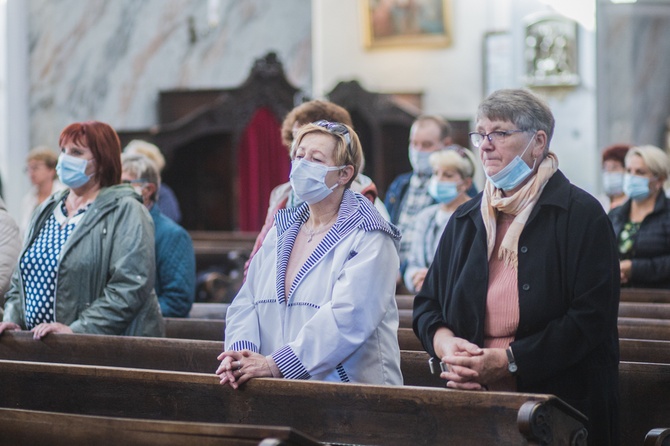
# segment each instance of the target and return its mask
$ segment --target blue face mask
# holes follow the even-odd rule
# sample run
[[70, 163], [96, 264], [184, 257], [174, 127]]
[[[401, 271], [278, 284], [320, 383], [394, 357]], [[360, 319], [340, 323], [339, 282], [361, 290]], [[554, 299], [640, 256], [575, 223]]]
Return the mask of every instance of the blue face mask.
[[61, 152], [59, 156], [56, 171], [59, 178], [62, 183], [71, 188], [77, 188], [86, 184], [92, 176], [92, 174], [88, 175], [87, 176], [86, 171], [88, 164], [87, 160], [71, 156]]
[[627, 174], [625, 174], [623, 181], [623, 192], [630, 198], [637, 201], [646, 199], [650, 195], [649, 183], [649, 179], [645, 177], [638, 176]]
[[427, 152], [415, 150], [410, 147], [409, 150], [409, 155], [410, 163], [414, 172], [420, 175], [428, 176], [432, 174], [432, 167], [429, 162], [429, 157], [434, 152]]
[[438, 203], [445, 204], [451, 203], [459, 195], [458, 188], [459, 183], [448, 181], [439, 181], [433, 177], [429, 183], [428, 190], [429, 193]]
[[623, 193], [623, 189], [624, 175], [622, 172], [603, 172], [603, 186], [605, 194], [609, 196], [615, 196], [619, 195]]
[[525, 154], [534, 138], [531, 138], [521, 155], [517, 155], [510, 163], [497, 173], [491, 176], [486, 175], [489, 181], [497, 188], [506, 191], [516, 188], [519, 185], [531, 174], [535, 166], [535, 161], [532, 169], [522, 160], [522, 156]]

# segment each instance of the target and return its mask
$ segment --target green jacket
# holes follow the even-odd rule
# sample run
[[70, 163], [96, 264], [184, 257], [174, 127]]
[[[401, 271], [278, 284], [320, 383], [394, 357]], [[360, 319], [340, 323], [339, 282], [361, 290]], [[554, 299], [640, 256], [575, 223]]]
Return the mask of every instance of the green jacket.
[[[76, 333], [140, 336], [164, 336], [165, 329], [154, 287], [155, 272], [154, 229], [150, 215], [129, 186], [122, 185], [102, 189], [64, 245], [60, 254], [55, 297], [55, 321], [68, 325]], [[11, 287], [6, 296], [4, 321], [11, 321], [25, 328], [25, 294], [19, 267], [12, 277]], [[49, 198], [34, 213], [21, 256], [34, 240], [54, 209], [70, 190], [64, 190]]]

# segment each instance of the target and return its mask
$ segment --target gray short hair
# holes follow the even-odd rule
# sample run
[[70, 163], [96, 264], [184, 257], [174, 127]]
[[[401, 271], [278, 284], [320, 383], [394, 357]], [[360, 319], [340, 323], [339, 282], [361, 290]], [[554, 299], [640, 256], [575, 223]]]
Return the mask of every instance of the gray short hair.
[[154, 162], [146, 156], [137, 154], [123, 153], [121, 158], [122, 162], [122, 170], [127, 172], [134, 176], [139, 180], [143, 180], [156, 186], [157, 193], [152, 197], [152, 201], [156, 201], [158, 192], [160, 188], [161, 180], [160, 174], [158, 168]]
[[544, 155], [548, 153], [555, 125], [555, 120], [549, 106], [541, 99], [530, 91], [523, 89], [502, 89], [491, 93], [479, 106], [476, 117], [477, 120], [484, 119], [506, 121], [514, 123], [519, 130], [534, 131], [543, 130], [547, 135], [547, 143], [545, 148]]

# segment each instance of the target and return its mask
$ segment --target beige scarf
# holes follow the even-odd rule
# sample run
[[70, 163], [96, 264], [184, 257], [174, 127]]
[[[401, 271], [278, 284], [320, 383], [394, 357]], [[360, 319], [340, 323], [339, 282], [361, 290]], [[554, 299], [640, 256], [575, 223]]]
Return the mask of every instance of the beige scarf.
[[501, 189], [496, 189], [491, 182], [487, 180], [485, 186], [481, 204], [481, 212], [487, 233], [488, 259], [490, 260], [496, 241], [496, 222], [497, 212], [516, 215], [504, 237], [498, 252], [498, 259], [503, 260], [506, 266], [513, 266], [514, 270], [518, 270], [518, 241], [525, 225], [547, 182], [556, 171], [558, 167], [558, 160], [555, 154], [550, 152], [540, 165], [537, 172], [523, 187], [510, 196], [503, 196]]

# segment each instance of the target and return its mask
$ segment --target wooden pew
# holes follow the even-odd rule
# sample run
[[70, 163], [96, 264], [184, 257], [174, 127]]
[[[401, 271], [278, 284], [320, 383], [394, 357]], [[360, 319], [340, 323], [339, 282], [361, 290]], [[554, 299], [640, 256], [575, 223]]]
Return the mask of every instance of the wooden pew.
[[650, 289], [622, 288], [620, 294], [620, 302], [650, 303], [663, 303], [667, 304], [670, 303], [670, 290], [654, 289]]
[[663, 340], [670, 340], [670, 320], [641, 318], [627, 318], [619, 317], [618, 322], [619, 334], [620, 338], [640, 339]]
[[223, 341], [225, 329], [225, 320], [221, 319], [205, 319], [183, 318], [165, 318], [166, 338]]
[[620, 355], [621, 361], [634, 362], [644, 362], [670, 364], [670, 341], [637, 339], [619, 339], [620, 349]]
[[7, 360], [74, 364], [134, 368], [213, 374], [220, 363], [216, 358], [223, 349], [223, 341], [210, 341], [179, 339], [128, 337], [99, 335], [65, 334], [51, 334], [38, 341], [34, 340], [30, 332], [9, 332], [0, 335], [0, 359]]
[[[194, 319], [166, 318], [166, 337], [177, 339], [211, 340], [218, 341], [224, 341], [225, 320], [209, 319]], [[619, 318], [619, 334], [620, 338], [670, 341], [670, 320], [635, 318]], [[404, 328], [401, 323], [398, 333], [398, 338], [401, 350], [423, 350], [421, 343], [410, 328]]]
[[413, 307], [414, 295], [402, 295], [398, 294], [400, 295], [396, 295], [396, 302], [399, 310], [413, 310]]
[[225, 320], [227, 310], [230, 304], [226, 303], [194, 303], [192, 306], [188, 317], [194, 319], [218, 319]]
[[258, 233], [254, 232], [228, 231], [189, 231], [193, 244], [196, 255], [225, 255], [229, 252], [235, 250], [251, 251]]
[[[54, 362], [189, 372], [211, 375], [218, 365], [216, 358], [221, 349], [221, 342], [107, 336], [97, 335], [50, 335], [39, 341], [35, 341], [28, 332], [6, 332], [0, 338], [0, 359], [7, 360]], [[640, 368], [626, 361], [635, 360], [628, 355], [632, 353], [638, 356], [637, 360], [650, 360], [643, 355], [661, 355], [666, 359], [670, 356], [669, 341], [650, 341], [621, 339], [622, 357], [620, 383], [621, 390], [622, 432], [629, 441], [620, 444], [640, 444], [645, 432], [654, 427], [664, 425], [660, 416], [650, 414], [663, 414], [670, 419], [670, 394], [670, 373], [666, 364], [656, 371], [653, 364], [643, 363]], [[405, 385], [444, 388], [444, 381], [429, 373], [428, 354], [422, 351], [401, 351], [401, 366]], [[643, 387], [644, 392], [638, 394], [639, 387]], [[652, 387], [646, 388], [636, 380]], [[661, 357], [654, 362], [662, 362]]]
[[0, 430], [3, 444], [32, 445], [40, 444], [76, 446], [89, 446], [146, 445], [179, 446], [187, 444], [233, 446], [316, 446], [322, 444], [315, 440], [293, 429], [287, 427], [242, 425], [150, 420], [106, 417], [14, 409], [0, 408]]
[[555, 445], [586, 444], [582, 415], [551, 395], [458, 391], [417, 387], [367, 386], [363, 385], [269, 379], [252, 380], [238, 391], [219, 385], [217, 376], [161, 371], [10, 361], [0, 361], [0, 407], [5, 407], [92, 415], [217, 423], [234, 423], [291, 426], [321, 441], [350, 444], [421, 445], [445, 444], [474, 445], [488, 444], [509, 445], [550, 443]]
[[658, 428], [650, 430], [645, 438], [644, 446], [670, 446], [670, 428]]
[[641, 318], [658, 319], [670, 319], [670, 304], [664, 303], [625, 302], [620, 302], [619, 309], [619, 317]]

